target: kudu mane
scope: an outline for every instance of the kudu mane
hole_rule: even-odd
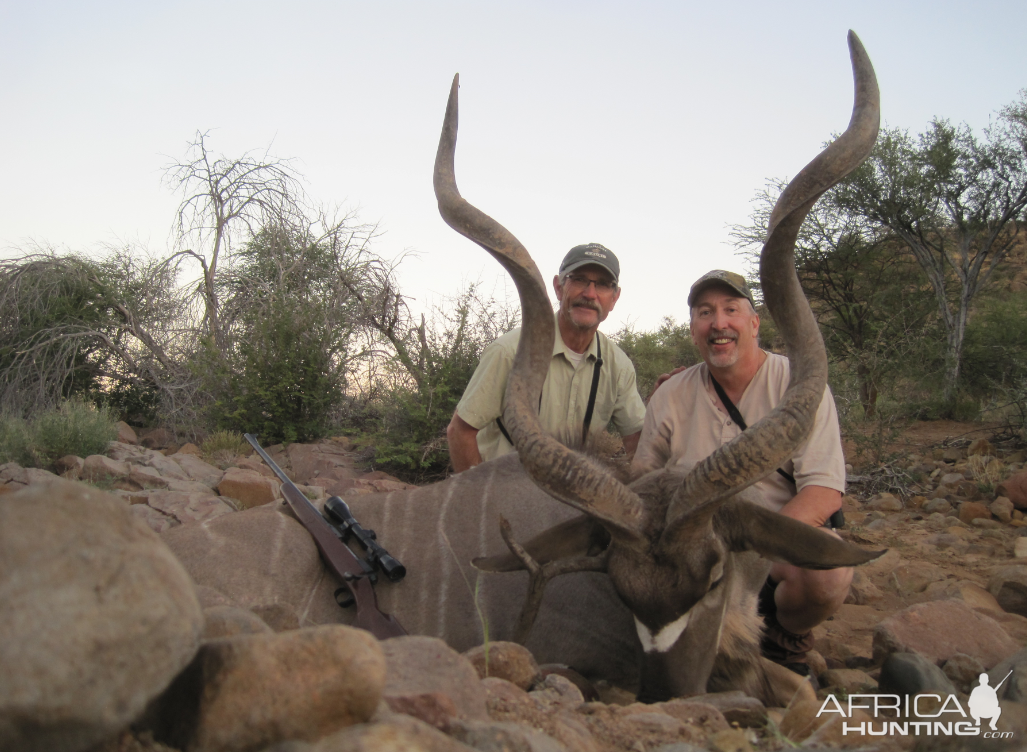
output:
[[[601,465],[564,446],[543,431],[536,411],[551,358],[555,332],[545,281],[528,253],[510,232],[462,198],[456,184],[454,163],[457,132],[459,76],[453,80],[435,164],[434,184],[440,212],[448,224],[492,254],[513,278],[521,300],[523,329],[507,388],[503,419],[527,473],[550,496],[584,514],[518,548],[511,534],[503,533],[514,554],[476,561],[482,568],[499,571],[543,565],[567,555],[570,548],[582,553],[608,539],[609,545],[600,562],[635,619],[644,644],[651,637],[642,671],[642,695],[649,699],[703,691],[719,682],[713,659],[720,648],[722,666],[757,664],[755,591],[769,564],[756,554],[810,568],[854,566],[878,556],[746,501],[738,495],[786,461],[808,434],[827,384],[827,359],[821,335],[795,274],[794,245],[801,223],[819,196],[857,167],[871,151],[879,126],[879,94],[873,69],[859,39],[850,30],[848,38],[855,83],[855,101],[849,127],[790,182],[774,208],[759,266],[764,299],[783,337],[791,365],[791,381],[779,405],[769,415],[685,473],[659,469],[627,485]],[[746,684],[752,692],[766,688],[760,677]]]

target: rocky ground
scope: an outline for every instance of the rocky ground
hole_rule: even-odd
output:
[[[542,671],[523,647],[498,642],[460,656],[432,637],[403,637],[380,643],[363,632],[336,624],[302,628],[271,585],[263,605],[244,608],[222,589],[196,586],[181,564],[183,536],[173,530],[277,504],[280,484],[257,457],[235,457],[207,463],[194,445],[177,446],[159,432],[139,438],[127,426],[105,456],[63,458],[56,473],[0,465],[0,673],[0,748],[111,752],[139,750],[341,752],[348,750],[567,750],[571,752],[781,749],[797,745],[817,749],[1019,749],[1027,746],[1027,483],[1023,451],[978,425],[920,424],[889,449],[896,458],[881,466],[852,468],[843,536],[860,545],[889,552],[858,572],[849,600],[834,617],[816,629],[812,663],[821,687],[798,693],[788,708],[769,708],[739,693],[723,693],[644,706],[620,688],[584,685],[574,674]],[[995,686],[1007,673],[998,728],[1012,739],[843,735],[838,714],[817,714],[826,698],[871,693],[954,695],[962,708],[985,670]],[[380,472],[369,472],[344,438],[269,450],[311,499],[398,490],[408,486]]]

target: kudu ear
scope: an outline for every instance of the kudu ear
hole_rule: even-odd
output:
[[[714,528],[733,552],[752,550],[772,561],[783,561],[805,569],[821,570],[856,566],[875,560],[888,550],[868,551],[826,533],[816,528],[746,501],[734,500],[723,505],[714,516]]]
[[[607,548],[610,541],[610,535],[595,519],[587,515],[582,515],[552,527],[536,536],[522,546],[538,564],[545,564],[555,560],[597,555]],[[523,563],[513,552],[489,557],[479,557],[472,560],[472,565],[481,571],[490,572],[508,572],[526,569]]]

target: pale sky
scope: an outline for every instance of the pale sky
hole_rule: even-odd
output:
[[[649,330],[665,315],[687,318],[685,296],[692,281],[710,268],[744,269],[730,243],[728,225],[749,220],[751,199],[767,178],[792,176],[849,120],[853,95],[845,31],[858,32],[878,72],[884,123],[920,132],[934,115],[980,128],[1027,85],[1027,3],[1022,0],[811,2],[431,2],[217,2],[4,2],[0,3],[0,137],[4,180],[0,192],[0,254],[11,257],[34,242],[93,253],[105,243],[136,243],[158,254],[167,250],[177,197],[162,185],[163,166],[183,155],[196,130],[210,131],[210,147],[233,157],[251,149],[294,160],[314,200],[353,209],[385,232],[374,247],[386,258],[414,251],[401,265],[401,287],[417,307],[477,279],[503,295],[505,280],[496,261],[442,223],[432,191],[432,166],[452,75],[462,75],[457,177],[463,195],[522,240],[548,280],[571,245],[602,242],[621,257],[623,295],[602,329],[614,333],[625,321]]]

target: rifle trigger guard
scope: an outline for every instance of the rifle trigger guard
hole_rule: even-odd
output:
[[[355,599],[350,590],[344,587],[339,587],[334,593],[334,599],[339,606],[343,608],[347,608],[351,606],[355,603]]]

